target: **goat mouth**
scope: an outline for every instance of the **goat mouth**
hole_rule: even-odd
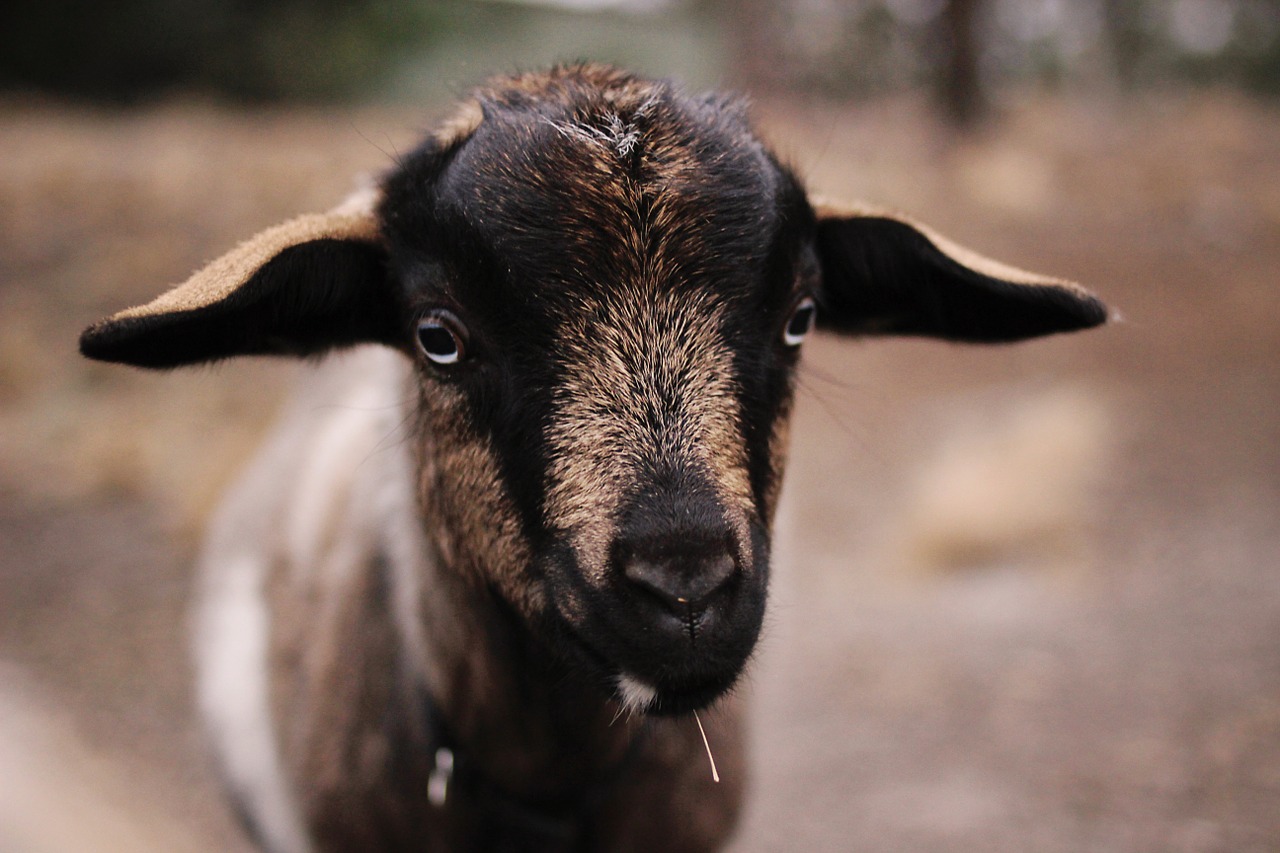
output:
[[[607,698],[617,702],[625,711],[662,716],[677,716],[706,708],[732,690],[746,664],[726,667],[705,667],[693,672],[652,672],[650,667],[632,667],[612,660],[566,624],[562,628],[571,656],[593,676],[592,680],[604,688]]]
[[[707,708],[725,695],[732,687],[736,679],[736,675],[727,681],[722,679],[699,685],[687,685],[677,688],[659,688],[645,684],[653,693],[642,697],[648,699],[647,704],[634,710],[657,716],[678,716]],[[631,708],[628,696],[621,691],[624,680],[632,677],[625,674],[619,676],[619,688],[620,699],[624,707]]]
[[[762,543],[754,545],[750,572],[738,572],[719,588],[711,602],[688,602],[682,610],[652,595],[644,586],[620,581],[595,588],[587,583],[570,548],[551,554],[544,565],[549,584],[549,605],[542,615],[544,636],[558,638],[554,644],[561,662],[625,710],[663,716],[684,714],[712,705],[736,684],[755,649],[764,615],[766,573]]]

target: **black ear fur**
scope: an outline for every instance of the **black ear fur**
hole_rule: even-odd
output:
[[[1094,327],[1107,321],[1106,305],[1077,286],[1003,267],[962,251],[947,253],[924,232],[908,222],[887,216],[825,216],[818,221],[817,244],[823,279],[819,316],[819,325],[841,333],[920,335],[967,342],[1003,342]]]
[[[288,246],[262,265],[246,282],[218,301],[185,310],[150,313],[125,312],[88,328],[80,337],[80,351],[89,358],[153,368],[165,368],[238,356],[270,354],[309,356],[334,348],[369,342],[398,345],[401,333],[395,294],[388,276],[385,249],[373,242],[352,239],[324,238]]]

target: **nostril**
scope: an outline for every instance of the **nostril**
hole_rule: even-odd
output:
[[[661,599],[668,608],[679,611],[699,608],[706,604],[713,594],[727,583],[738,567],[732,555],[726,551],[710,553],[645,555],[633,553],[623,561],[623,573],[628,580]]]

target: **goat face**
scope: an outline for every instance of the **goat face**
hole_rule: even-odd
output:
[[[492,590],[527,633],[631,706],[663,713],[701,707],[732,686],[755,644],[765,607],[770,525],[784,462],[786,429],[799,346],[820,308],[822,326],[835,332],[924,334],[959,340],[1010,340],[1095,325],[1106,318],[1101,304],[1073,285],[989,262],[897,217],[862,209],[814,204],[748,129],[741,110],[725,100],[685,98],[672,87],[590,65],[506,80],[483,93],[383,180],[376,204],[300,219],[269,230],[149,305],[122,313],[86,331],[81,348],[90,356],[156,367],[252,353],[310,354],[353,343],[376,342],[400,349],[417,362],[420,480],[425,519],[440,560],[477,590]]]
[[[460,535],[476,570],[573,659],[639,704],[670,712],[703,705],[731,685],[755,643],[764,610],[769,522],[781,472],[782,438],[799,343],[814,316],[813,216],[797,182],[764,151],[735,111],[720,103],[680,99],[664,86],[561,80],[529,99],[521,90],[495,93],[484,102],[484,120],[464,137],[428,143],[386,182],[380,216],[409,315],[417,318],[428,477],[424,489],[441,536]],[[471,517],[448,519],[451,506]],[[489,506],[475,513],[478,491]]]

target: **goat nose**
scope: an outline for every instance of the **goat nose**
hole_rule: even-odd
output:
[[[670,610],[679,613],[702,608],[716,592],[730,580],[737,568],[736,561],[726,546],[702,546],[692,550],[670,549],[630,549],[622,564],[623,574],[630,582],[654,595]]]

